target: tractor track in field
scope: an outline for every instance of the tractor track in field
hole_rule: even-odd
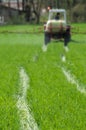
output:
[[[75,75],[70,72],[71,71],[65,68],[67,67],[58,66],[62,71],[69,83],[74,84],[79,92],[85,95],[86,95],[86,90],[85,85],[78,81],[78,80]],[[61,58],[62,62],[65,62],[63,63],[67,62],[66,56],[64,54]]]
[[[66,67],[61,67],[61,69],[62,71],[69,83],[74,84],[79,92],[85,95],[86,95],[86,89],[85,89],[83,84],[78,81],[77,78],[68,70],[64,68]]]
[[[17,106],[20,119],[20,124],[21,128],[19,129],[24,130],[38,130],[38,126],[37,123],[36,123],[34,118],[33,118],[31,110],[27,103],[26,96],[27,98],[27,91],[30,86],[30,80],[24,69],[25,68],[21,68],[19,73],[20,81],[20,87],[19,85],[20,89],[20,93],[19,91],[20,94],[18,96]]]

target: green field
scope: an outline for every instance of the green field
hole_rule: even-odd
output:
[[[30,87],[27,92],[27,102],[30,107],[32,115],[33,115],[35,120],[38,125],[39,130],[86,130],[86,34],[78,34],[78,29],[76,29],[77,33],[73,33],[72,33],[72,40],[69,45],[69,51],[65,54],[67,59],[66,62],[62,62],[61,57],[64,53],[63,42],[57,41],[59,42],[52,41],[52,44],[49,44],[47,52],[42,52],[43,38],[44,38],[43,33],[28,33],[33,31],[37,32],[41,26],[23,25],[21,26],[1,26],[0,29],[0,130],[20,130],[21,127],[19,114],[18,109],[16,105],[18,98],[19,93],[20,95],[20,85],[19,72],[21,67],[23,67],[30,79]],[[77,90],[77,85],[69,83],[62,71],[62,67],[66,68],[66,70],[70,71],[75,77],[78,81],[81,87],[81,89],[84,88],[84,94]],[[75,24],[71,26],[77,28],[79,27],[79,32],[85,32],[86,24]],[[74,28],[73,28],[73,32],[74,32]]]

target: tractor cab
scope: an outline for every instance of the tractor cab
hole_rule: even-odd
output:
[[[66,24],[66,13],[65,9],[53,9],[49,10],[49,15],[48,20],[63,20]],[[59,16],[59,19],[55,19],[56,15]]]

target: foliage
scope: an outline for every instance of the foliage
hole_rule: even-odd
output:
[[[77,4],[73,9],[73,21],[76,22],[82,22],[86,21],[86,10],[85,12],[86,8],[86,4]]]

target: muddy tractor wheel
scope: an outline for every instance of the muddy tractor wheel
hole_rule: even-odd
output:
[[[64,40],[64,46],[67,46],[71,39],[71,36],[70,31],[66,31],[65,33]]]

